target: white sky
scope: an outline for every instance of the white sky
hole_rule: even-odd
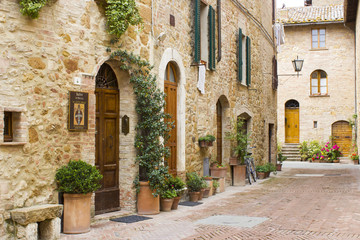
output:
[[[286,6],[287,7],[299,7],[304,6],[304,0],[276,0],[277,8],[281,8],[283,4],[284,2]]]

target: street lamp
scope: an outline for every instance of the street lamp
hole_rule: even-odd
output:
[[[298,77],[299,75],[299,73],[302,69],[303,64],[304,60],[303,59],[299,59],[297,55],[297,59],[292,60],[292,62],[295,72],[297,72]]]

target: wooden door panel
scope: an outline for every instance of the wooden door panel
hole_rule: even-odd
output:
[[[217,107],[216,113],[217,115],[217,130],[216,141],[217,153],[216,151],[217,157],[217,162],[220,164],[222,164],[222,110],[220,102],[218,102],[216,107]]]
[[[288,143],[299,143],[299,109],[290,109],[286,108],[285,111],[285,142]]]
[[[334,123],[332,127],[333,145],[337,144],[340,148],[339,149],[342,153],[345,156],[349,156],[351,150],[352,132],[351,126],[350,126],[348,122],[344,121],[341,121]]]

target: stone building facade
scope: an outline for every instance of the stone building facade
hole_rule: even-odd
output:
[[[7,238],[14,232],[9,211],[13,209],[49,203],[57,203],[59,199],[54,178],[56,170],[70,160],[81,159],[95,165],[97,150],[96,135],[101,134],[96,124],[100,106],[96,93],[102,69],[112,72],[116,78],[118,95],[107,106],[116,113],[117,136],[105,136],[118,141],[116,161],[118,166],[115,173],[118,183],[119,209],[136,210],[136,192],[132,185],[139,168],[135,162],[136,150],[134,146],[135,129],[137,118],[135,110],[135,99],[128,73],[121,70],[119,61],[110,58],[109,48],[112,37],[107,33],[104,9],[94,1],[76,1],[62,0],[52,1],[41,10],[39,18],[34,20],[21,15],[18,2],[9,0],[0,1],[0,30],[1,34],[0,79],[1,83],[0,92],[0,238]],[[199,65],[194,59],[194,6],[196,1],[178,1],[138,0],[137,4],[144,23],[142,28],[131,26],[119,40],[121,48],[147,59],[154,65],[153,72],[157,77],[159,87],[165,91],[169,78],[175,78],[175,87],[176,140],[174,172],[183,177],[186,172],[196,171],[202,174],[204,158],[218,155],[223,164],[228,167],[228,179],[230,179],[230,168],[228,164],[230,155],[230,143],[225,138],[226,132],[230,130],[232,120],[239,116],[246,117],[248,131],[251,135],[254,156],[257,162],[276,162],[276,114],[277,92],[273,88],[273,60],[276,53],[273,34],[273,1],[241,1],[236,0],[220,1],[210,0],[201,2],[201,41],[202,47],[201,60],[207,61],[207,18],[203,16],[212,5],[215,12],[215,70],[206,67],[203,94],[198,89]],[[88,129],[84,131],[69,131],[69,91],[88,93]],[[246,36],[249,40],[249,64],[244,57],[243,82],[238,81],[238,63],[239,47],[237,41],[240,28],[242,33],[243,57],[246,47]],[[219,137],[212,148],[200,149],[197,139],[207,133]],[[123,116],[128,116],[129,133],[122,132]],[[246,67],[250,69],[251,83],[245,83]],[[11,122],[12,140],[5,140],[9,133],[9,117]]]
[[[331,136],[336,137],[335,143],[340,144],[342,150],[347,154],[351,151],[351,141],[353,137],[349,123],[355,113],[355,75],[354,52],[354,33],[348,26],[344,25],[343,12],[343,4],[336,5],[337,1],[331,1],[332,5],[321,5],[320,1],[312,1],[313,6],[293,8],[278,9],[278,21],[283,23],[285,31],[285,44],[281,45],[281,49],[278,55],[279,77],[278,100],[278,139],[282,144],[289,143],[299,143],[304,141],[315,140],[322,142],[327,142]],[[291,76],[287,75],[295,72],[291,61],[297,58],[304,60],[300,76]],[[337,129],[346,130],[346,135],[339,138],[345,138],[344,142],[338,140],[339,134]],[[294,114],[297,114],[295,123],[293,122]],[[292,103],[298,105],[292,107]]]

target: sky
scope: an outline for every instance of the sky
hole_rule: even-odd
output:
[[[293,7],[304,6],[304,0],[276,0],[277,6],[275,7],[280,8],[281,8],[283,4],[284,2],[286,6],[287,7]]]

